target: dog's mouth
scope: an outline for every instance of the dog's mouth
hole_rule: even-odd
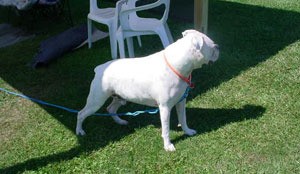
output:
[[[208,65],[211,65],[215,62],[210,60],[208,63]]]

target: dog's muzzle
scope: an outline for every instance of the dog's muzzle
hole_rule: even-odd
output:
[[[209,59],[208,65],[210,65],[214,63],[214,62],[218,60],[219,56],[219,45],[215,44],[213,48],[214,50],[210,60]]]

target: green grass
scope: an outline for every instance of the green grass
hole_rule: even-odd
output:
[[[160,123],[158,115],[142,115],[138,117],[124,117],[131,122],[128,126],[118,126],[109,117],[89,117],[84,124],[87,136],[78,138],[75,134],[76,115],[37,104],[0,92],[0,173],[248,173],[300,173],[300,115],[299,111],[300,81],[300,8],[298,0],[265,0],[234,0],[228,1],[210,0],[209,35],[221,46],[220,59],[212,66],[206,66],[192,73],[196,87],[188,96],[187,111],[189,126],[199,131],[196,136],[186,138],[177,126],[176,112],[172,112],[171,127],[171,139],[178,151],[171,153],[164,152],[160,132]],[[41,41],[68,28],[64,22],[48,21],[34,24],[33,28],[44,31],[35,38],[0,50],[0,87],[50,102],[78,109],[84,106],[95,66],[104,62],[110,60],[109,40],[106,38],[93,45],[92,49],[83,48],[68,54],[53,62],[48,67],[35,70],[29,68],[25,65],[31,61],[38,48]],[[142,38],[144,48],[136,48],[136,54],[140,56],[149,54],[162,49],[159,39],[155,36],[146,36]],[[76,24],[85,23],[88,6],[87,1],[73,0],[72,11]],[[181,32],[192,27],[193,23],[186,23],[171,19],[169,23],[175,39],[180,38]],[[142,110],[143,106],[128,104],[121,111]],[[1,8],[0,23],[5,22],[6,9]],[[11,20],[18,25],[18,17]],[[106,112],[103,108],[98,112]]]

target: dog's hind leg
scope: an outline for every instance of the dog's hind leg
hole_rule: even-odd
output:
[[[107,111],[111,114],[116,114],[118,109],[119,109],[119,107],[126,104],[126,101],[117,97],[118,96],[114,96],[113,99],[113,100],[109,106],[107,107]],[[119,116],[115,115],[117,116],[112,116],[112,117],[117,124],[123,125],[127,125],[128,123],[128,121],[121,119]]]
[[[89,116],[93,114],[103,105],[110,95],[111,94],[106,93],[101,89],[100,82],[96,80],[93,80],[87,100],[85,107],[78,113],[77,118],[76,134],[79,135],[85,135],[85,133],[83,129],[82,128],[82,124],[85,119]]]

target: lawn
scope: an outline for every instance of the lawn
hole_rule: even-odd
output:
[[[300,173],[300,99],[300,4],[298,0],[210,0],[208,35],[221,47],[220,59],[213,66],[206,66],[193,72],[193,80],[197,87],[191,91],[187,101],[187,116],[190,127],[197,130],[198,134],[187,138],[177,126],[177,119],[174,111],[171,117],[171,140],[176,147],[176,151],[171,153],[164,151],[162,143],[159,116],[146,114],[135,117],[122,117],[131,123],[127,126],[121,126],[114,123],[111,118],[95,116],[89,117],[83,124],[88,135],[81,137],[75,136],[76,115],[60,110],[37,104],[24,99],[0,92],[0,173],[248,173]],[[80,110],[84,106],[95,66],[110,60],[109,38],[97,42],[90,50],[86,46],[76,51],[72,52],[53,62],[47,67],[34,70],[26,66],[36,53],[41,41],[70,27],[63,21],[36,21],[31,27],[39,33],[35,38],[6,48],[0,48],[0,87],[36,98]],[[142,36],[143,48],[136,47],[136,55],[143,56],[163,49],[160,42],[157,36]],[[85,23],[88,6],[88,1],[72,0],[71,5],[75,25]],[[169,19],[169,25],[175,39],[180,38],[183,30],[194,27],[192,23]],[[146,109],[143,105],[127,104],[120,112]],[[0,8],[0,23],[6,22],[7,9]],[[20,22],[20,17],[12,17],[11,21],[18,25],[28,26],[25,21]],[[99,112],[106,112],[102,107]],[[105,26],[100,28],[106,30]]]

